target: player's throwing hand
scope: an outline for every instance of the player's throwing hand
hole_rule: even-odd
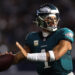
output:
[[[27,57],[27,52],[26,51],[19,42],[16,42],[16,46],[18,47],[25,57]]]

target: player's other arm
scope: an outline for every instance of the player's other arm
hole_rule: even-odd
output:
[[[52,52],[50,51],[46,53],[47,55],[47,60],[50,61],[55,61],[60,59],[67,51],[72,49],[72,45],[70,41],[66,40],[62,40],[53,48]]]
[[[70,41],[65,40],[61,40],[53,49],[53,51],[55,56],[55,60],[57,60],[61,58],[67,51],[72,49],[72,45]],[[48,59],[49,59],[49,58],[48,57]]]

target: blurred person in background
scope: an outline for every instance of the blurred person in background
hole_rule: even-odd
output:
[[[37,71],[39,75],[74,75],[73,72],[73,67],[71,54],[72,48],[72,44],[74,40],[73,35],[74,37],[74,33],[70,29],[66,28],[59,28],[58,25],[60,19],[59,12],[58,8],[52,4],[48,4],[41,6],[37,11],[36,15],[36,19],[35,23],[41,28],[41,31],[37,32],[32,32],[28,34],[25,40],[25,49],[20,48],[20,46],[18,42],[16,44],[20,49],[21,51],[15,54],[14,57],[13,63],[16,64],[20,61],[24,59],[26,59],[30,61],[36,61],[37,63]]]

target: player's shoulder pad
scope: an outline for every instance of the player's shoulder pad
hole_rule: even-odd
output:
[[[63,37],[70,40],[72,43],[74,40],[74,33],[71,29],[67,28],[61,28],[60,30],[62,36],[63,34],[62,38]]]
[[[67,36],[71,37],[72,39],[74,36],[74,34],[72,30],[68,28],[62,28],[61,30],[64,35]]]
[[[34,35],[38,33],[36,32],[29,32],[26,37],[25,39],[30,38]]]

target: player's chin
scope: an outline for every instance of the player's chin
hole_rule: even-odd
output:
[[[14,56],[10,54],[6,54],[4,55],[0,55],[0,72],[7,70],[12,64],[14,59]]]

